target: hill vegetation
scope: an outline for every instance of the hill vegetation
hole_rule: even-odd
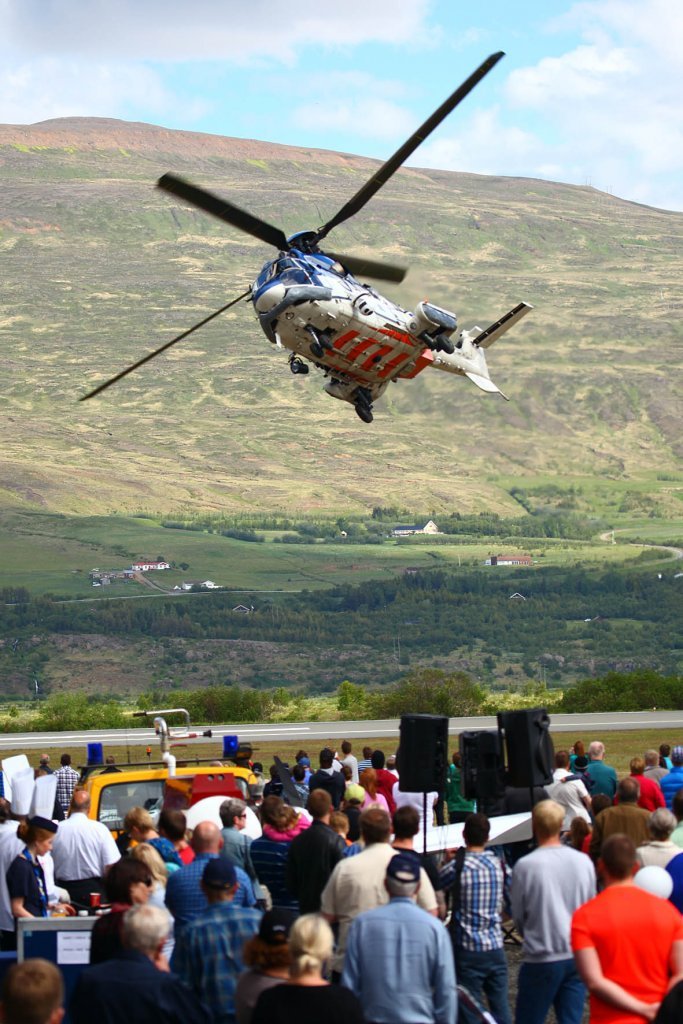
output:
[[[295,379],[261,333],[246,303],[132,377],[105,397],[79,406],[77,396],[243,290],[268,254],[262,245],[152,190],[158,174],[171,170],[225,194],[291,232],[323,219],[353,193],[376,165],[362,158],[189,133],[102,119],[65,119],[29,126],[0,126],[0,249],[4,258],[0,324],[4,355],[0,503],[6,507],[77,513],[225,511],[238,514],[255,509],[296,515],[334,510],[350,512],[390,505],[441,512],[519,514],[530,488],[560,482],[580,508],[602,506],[641,518],[681,516],[680,376],[681,310],[678,261],[683,235],[683,215],[646,208],[583,187],[407,168],[353,221],[334,232],[334,248],[406,262],[414,268],[402,287],[384,289],[409,309],[425,295],[458,313],[463,326],[489,323],[523,297],[534,305],[534,314],[490,351],[492,373],[512,399],[507,403],[481,394],[468,383],[433,373],[393,387],[369,430],[348,407],[323,395],[315,374]]]

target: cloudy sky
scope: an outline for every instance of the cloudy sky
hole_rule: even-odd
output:
[[[508,55],[411,160],[418,165],[484,173],[536,177],[594,186],[623,198],[683,211],[683,4],[678,0],[481,0],[476,4],[452,0],[305,0],[125,0],[0,0],[0,123],[25,124],[56,117],[101,116],[149,122],[170,127],[387,157],[489,53],[502,49]]]

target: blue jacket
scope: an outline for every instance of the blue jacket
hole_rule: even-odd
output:
[[[683,766],[674,766],[669,773],[661,778],[660,784],[668,809],[671,810],[673,798],[679,789],[683,788]]]

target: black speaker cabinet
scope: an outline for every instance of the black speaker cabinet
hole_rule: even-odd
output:
[[[466,799],[476,799],[478,809],[484,813],[494,813],[494,808],[503,797],[504,791],[504,766],[500,738],[498,732],[490,731],[466,731],[460,734],[459,747],[461,758],[461,773],[463,794]],[[502,813],[499,808],[496,813]]]
[[[448,760],[448,720],[447,716],[425,715],[402,715],[400,723],[400,742],[398,756],[399,790],[403,792],[444,792]]]
[[[506,782],[510,787],[529,787],[542,786],[552,782],[554,763],[554,750],[552,740],[549,733],[550,719],[545,708],[530,709],[499,713],[497,717],[499,730],[502,734],[506,753],[507,769]]]

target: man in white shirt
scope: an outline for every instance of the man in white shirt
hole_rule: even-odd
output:
[[[86,790],[76,789],[73,794],[69,816],[66,821],[61,823],[52,848],[56,883],[69,892],[72,901],[88,905],[90,892],[104,893],[103,879],[109,867],[120,859],[120,853],[107,826],[88,817],[90,806],[90,795]]]
[[[344,740],[341,745],[341,749],[344,756],[341,762],[342,766],[348,766],[351,770],[351,784],[358,784],[359,782],[358,760],[352,753],[352,745],[349,741]]]
[[[337,981],[343,969],[347,936],[352,922],[362,912],[387,903],[390,899],[384,884],[388,864],[396,852],[389,843],[391,832],[391,821],[386,811],[378,807],[368,807],[361,815],[361,834],[366,848],[358,855],[345,858],[336,865],[322,893],[321,902],[321,912],[328,921],[340,923],[337,946],[332,963],[333,975]],[[421,867],[418,905],[436,917],[438,911],[434,891],[425,871]]]
[[[555,753],[555,770],[553,774],[553,784],[545,786],[548,796],[562,807],[565,812],[562,832],[569,831],[573,818],[582,817],[587,823],[591,821],[590,813],[591,799],[585,784],[568,770],[570,761],[568,751],[560,750]]]
[[[24,845],[16,835],[18,822],[11,819],[11,808],[9,803],[5,798],[0,798],[0,948],[4,951],[16,949],[15,926],[15,921],[12,914],[6,879],[7,870],[14,859],[22,852]]]

